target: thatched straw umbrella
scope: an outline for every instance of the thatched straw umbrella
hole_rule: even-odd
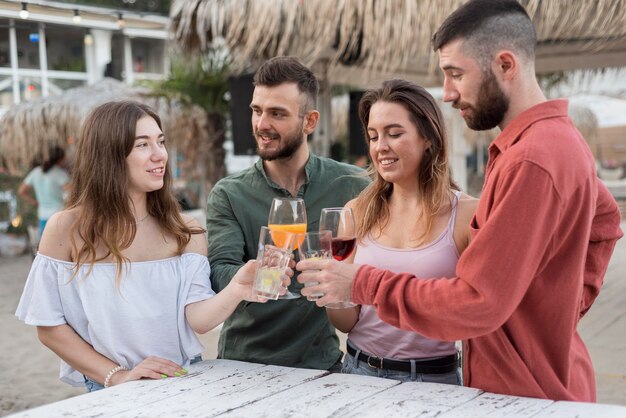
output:
[[[232,58],[231,68],[236,72],[253,70],[263,61],[273,56],[295,55],[312,67],[320,79],[322,87],[320,109],[323,113],[330,100],[328,92],[330,82],[365,87],[392,77],[404,78],[425,86],[441,85],[441,77],[437,67],[437,58],[431,48],[431,36],[444,19],[466,0],[321,0],[310,1],[281,0],[174,0],[170,11],[171,29],[177,44],[184,50],[190,52],[206,51],[217,46],[227,46]],[[542,73],[579,69],[592,70],[608,67],[626,67],[626,0],[520,0],[533,20],[538,35],[537,72]],[[329,125],[318,131],[331,131],[329,114],[320,121]]]
[[[184,132],[192,118],[177,102],[151,96],[148,89],[131,87],[121,82],[111,79],[107,79],[99,83],[67,90],[62,94],[22,103],[9,109],[0,120],[0,149],[7,160],[13,167],[26,165],[39,153],[45,154],[50,145],[59,145],[65,148],[78,136],[83,119],[93,108],[105,102],[129,99],[138,100],[151,106],[162,118],[167,137],[183,151],[188,146],[197,144],[187,144],[194,132]],[[204,129],[202,117],[192,122],[190,126],[197,126],[199,130]]]
[[[430,40],[434,31],[447,16],[466,0],[417,1],[413,0],[325,0],[305,1],[283,0],[174,0],[171,10],[171,28],[179,45],[187,51],[202,51],[211,48],[217,40],[224,43],[231,51],[234,69],[239,70],[256,67],[258,63],[270,57],[284,55],[295,55],[311,65],[319,61],[329,62],[329,75],[354,82],[353,74],[341,77],[348,67],[357,67],[361,84],[370,79],[388,78],[393,72],[424,85],[439,85],[436,57],[430,48]],[[534,22],[538,35],[538,71],[556,71],[564,69],[626,66],[626,58],[622,52],[626,43],[626,0],[549,0],[521,0]],[[593,56],[589,60],[582,56]]]
[[[318,107],[322,115],[313,145],[316,151],[326,156],[332,139],[327,135],[332,131],[330,111],[330,83],[369,88],[388,78],[403,78],[427,87],[441,85],[441,75],[437,68],[438,60],[431,47],[431,36],[445,18],[467,0],[180,0],[174,0],[170,11],[171,27],[176,42],[184,51],[196,53],[225,45],[232,59],[231,69],[236,72],[253,71],[263,61],[273,56],[295,55],[312,68],[320,80],[321,89]],[[575,70],[597,71],[609,67],[626,67],[626,0],[519,0],[532,18],[538,37],[536,68],[538,74]],[[452,164],[463,165],[461,140],[450,147],[458,150]]]
[[[209,187],[223,175],[223,161],[218,161],[224,150],[213,150],[211,138],[215,137],[204,110],[196,106],[184,105],[176,100],[152,95],[147,88],[131,87],[114,79],[105,79],[98,84],[70,89],[59,95],[22,103],[9,109],[0,120],[0,153],[11,171],[23,171],[37,155],[45,155],[51,145],[58,145],[68,150],[71,156],[73,140],[78,137],[82,122],[91,109],[102,103],[127,99],[137,100],[151,106],[162,119],[164,132],[168,140],[169,148],[182,155],[191,172],[186,174],[210,182]],[[172,163],[176,163],[172,157]]]

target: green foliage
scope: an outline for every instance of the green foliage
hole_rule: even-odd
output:
[[[224,61],[209,55],[190,59],[186,57],[175,57],[172,61],[171,72],[166,80],[152,84],[155,94],[177,98],[185,103],[199,105],[209,113],[215,113],[226,114],[228,110],[228,102],[225,97],[228,90],[227,78],[228,74],[228,69]]]
[[[75,71],[82,72],[86,71],[85,61],[83,57],[70,60],[65,60],[62,62],[52,65],[52,69],[58,71]]]

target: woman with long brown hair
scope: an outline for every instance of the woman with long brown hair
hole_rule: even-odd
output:
[[[225,290],[215,295],[210,286],[205,232],[196,221],[181,214],[171,191],[171,177],[160,119],[148,106],[132,101],[106,103],[93,110],[84,123],[78,145],[72,178],[68,209],[56,214],[49,220],[24,290],[16,315],[28,324],[36,326],[40,340],[61,358],[61,380],[74,385],[86,385],[89,391],[141,378],[159,379],[186,374],[184,367],[200,359],[202,348],[194,332],[205,333],[224,321],[242,300],[257,301],[251,290],[254,267],[252,263],[244,265]]]
[[[411,272],[420,277],[454,277],[456,264],[460,254],[469,243],[470,235],[468,226],[478,201],[462,193],[451,179],[447,155],[447,140],[441,112],[435,100],[425,89],[404,80],[391,80],[383,83],[383,87],[365,92],[359,104],[359,116],[363,126],[371,160],[370,173],[373,178],[372,184],[346,206],[352,208],[356,219],[358,246],[352,261],[398,272]],[[348,333],[347,354],[344,360],[343,373],[371,375],[406,381],[424,381],[441,383],[460,384],[458,357],[454,342],[436,341],[415,333],[401,330],[385,323],[378,316],[374,306],[358,306],[342,310],[326,309],[331,321],[340,331]]]

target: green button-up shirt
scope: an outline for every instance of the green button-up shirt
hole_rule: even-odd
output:
[[[218,357],[259,363],[317,369],[329,369],[340,357],[339,343],[334,328],[330,323],[324,309],[303,298],[298,299],[270,301],[264,304],[258,303],[242,302],[223,325],[218,345]],[[261,159],[255,165],[239,173],[220,180],[213,188],[208,198],[207,211],[208,255],[211,267],[211,279],[213,288],[217,293],[226,286],[239,268],[248,260],[256,258],[258,240],[261,226],[266,226],[271,203],[274,197],[290,197],[289,191],[279,186],[266,175]],[[305,166],[306,182],[299,190],[297,195],[305,200],[309,232],[318,229],[321,209],[327,207],[340,207],[353,198],[369,183],[369,178],[357,167],[311,154]],[[303,286],[293,279],[290,289],[297,291]]]

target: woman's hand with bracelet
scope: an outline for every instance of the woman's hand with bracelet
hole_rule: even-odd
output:
[[[177,377],[185,375],[187,371],[177,364],[169,360],[155,356],[149,356],[131,370],[120,368],[119,371],[110,370],[115,372],[109,378],[108,382],[108,387],[134,380],[145,379],[161,379],[169,377]]]

